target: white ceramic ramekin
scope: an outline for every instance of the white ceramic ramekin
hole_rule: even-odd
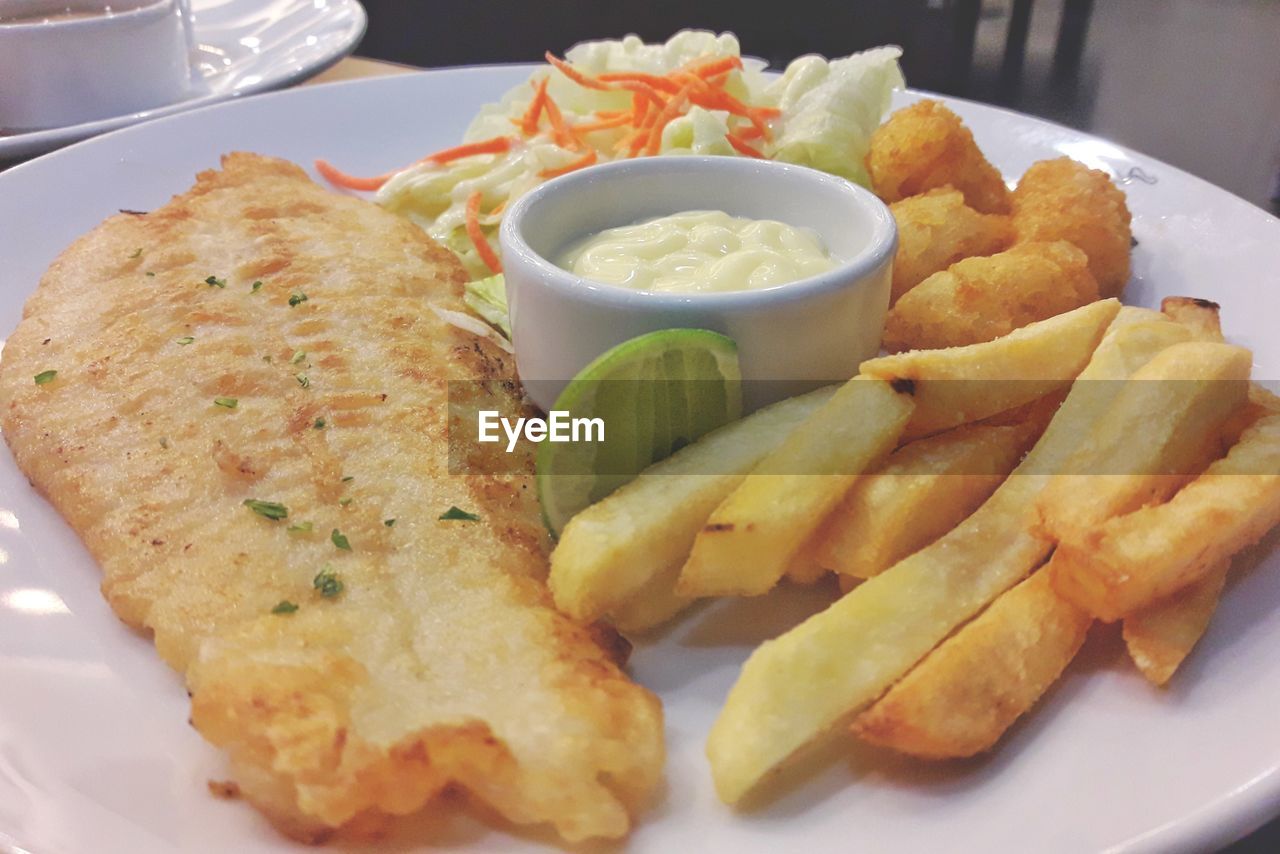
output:
[[[191,19],[187,0],[5,0],[0,19],[0,128],[10,132],[54,128],[123,115],[172,103],[186,96],[193,85]]]
[[[888,302],[897,228],[887,207],[867,190],[833,175],[784,163],[733,157],[677,156],[616,161],[565,175],[539,186],[515,202],[504,217],[500,237],[518,370],[532,400],[545,410],[577,372],[610,347],[641,334],[671,327],[707,328],[727,335],[737,341],[748,410],[811,387],[817,381],[840,381],[854,375],[860,362],[878,353]],[[777,220],[816,231],[840,263],[828,273],[768,289],[683,295],[637,291],[591,282],[561,269],[550,261],[570,242],[592,232],[696,208],[722,210],[734,216]]]

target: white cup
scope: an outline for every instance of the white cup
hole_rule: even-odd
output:
[[[66,126],[114,117],[174,103],[190,94],[195,76],[191,56],[194,47],[189,0],[0,0],[0,129],[10,133]]]

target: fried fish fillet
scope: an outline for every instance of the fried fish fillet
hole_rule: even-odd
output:
[[[316,840],[339,828],[375,828],[389,816],[414,812],[448,784],[460,786],[517,823],[551,823],[567,840],[621,836],[660,778],[664,755],[661,708],[654,695],[629,681],[593,630],[557,614],[543,585],[547,545],[527,475],[450,475],[447,423],[479,405],[512,414],[522,406],[511,361],[499,348],[444,323],[428,304],[459,310],[463,271],[454,258],[411,225],[371,204],[325,192],[292,163],[234,153],[187,192],[151,214],[114,216],[69,248],[48,270],[2,354],[0,384],[4,434],[22,470],[79,533],[104,570],[103,593],[124,622],[151,631],[161,656],[187,678],[195,728],[228,752],[239,789],[285,831]],[[480,519],[440,519],[452,506]]]

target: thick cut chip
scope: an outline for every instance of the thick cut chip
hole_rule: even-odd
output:
[[[878,465],[894,449],[914,406],[908,389],[900,393],[890,383],[856,376],[847,383],[821,408],[787,436],[713,512],[700,531],[677,584],[677,592],[691,596],[734,595],[761,595],[776,585],[807,538],[862,473]]]
[[[673,597],[673,587],[697,535],[713,511],[783,439],[830,400],[838,389],[834,386],[780,402],[715,431],[641,473],[637,478],[570,519],[551,557],[550,587],[560,610],[586,620],[612,614],[618,622],[634,629],[651,625],[658,614],[673,615],[677,598],[687,601],[692,597]],[[654,597],[666,604],[657,607]]]
[[[1052,415],[1050,409],[1040,421],[1006,425],[980,424],[966,425],[947,432],[910,443],[897,450],[880,470],[856,482],[814,535],[811,551],[818,566],[848,575],[868,579],[946,533],[981,505],[1009,474]]]
[[[904,439],[917,438],[1012,410],[1069,385],[1086,365],[1121,307],[1117,300],[1103,300],[1025,327],[993,341],[941,350],[915,351],[877,358],[861,363],[861,374],[889,381],[910,381],[914,386],[915,410],[904,434]]]
[[[1186,297],[1165,297],[1161,303],[1161,312],[1176,322],[1186,326],[1196,340],[1216,342],[1223,342],[1223,336],[1220,319],[1220,306],[1216,303],[1205,299]]]
[[[1013,241],[1012,225],[1008,217],[995,214],[982,214],[965,205],[963,194],[949,186],[897,201],[889,206],[898,228],[898,244],[893,264],[891,305],[922,281],[965,258],[990,255],[1007,248]]]
[[[940,645],[878,701],[854,721],[853,732],[863,740],[918,757],[936,759],[968,757],[990,749],[1020,716],[1029,710],[1062,673],[1084,643],[1092,617],[1054,592],[1049,575],[1041,570],[1002,595],[981,614]]]
[[[1229,561],[1223,561],[1200,580],[1127,617],[1123,624],[1123,637],[1130,657],[1143,675],[1154,685],[1162,686],[1167,683],[1204,633],[1217,607],[1229,567]]]
[[[971,132],[954,112],[936,100],[923,100],[892,114],[872,135],[866,163],[874,191],[885,201],[890,203],[940,187],[950,186],[963,193],[967,206],[984,213],[1004,214],[1010,211],[1010,194],[999,171],[988,162],[976,144]]]
[[[963,346],[989,341],[1032,323],[1066,312],[1098,299],[1098,288],[1087,266],[1087,257],[1071,243],[1060,241],[1052,243],[1023,243],[995,255],[965,259],[929,277],[900,299],[888,313],[883,346],[890,352]]]
[[[410,223],[365,201],[325,192],[292,163],[235,153],[188,191],[148,214],[115,215],[69,248],[45,274],[0,362],[3,432],[22,470],[77,531],[103,569],[103,592],[124,622],[151,632],[160,654],[185,677],[192,696],[192,722],[204,737],[227,751],[240,792],[278,824],[299,837],[317,840],[346,825],[370,831],[387,816],[411,813],[447,786],[461,787],[515,823],[551,823],[568,839],[621,836],[663,774],[663,722],[657,698],[628,680],[592,630],[558,614],[542,582],[548,545],[532,495],[531,458],[475,458],[471,478],[450,475],[447,437],[451,412],[472,431],[478,407],[523,415],[511,357],[487,341],[447,324],[428,305],[460,313],[464,272],[455,258]],[[36,386],[32,374],[57,369],[55,381]],[[472,516],[439,520],[453,506]],[[502,475],[515,461],[526,474]]]
[[[1088,530],[1072,531],[1070,539],[1060,539],[1053,566],[1056,589],[1104,620],[1114,620],[1132,614],[1211,574],[1220,563],[1260,539],[1280,521],[1280,415],[1271,415],[1248,428],[1224,459],[1218,460],[1165,503],[1143,508],[1108,520]]]
[[[1089,257],[1089,267],[1103,296],[1119,296],[1129,280],[1132,237],[1130,224],[1131,218],[1124,195],[1105,172],[1090,168],[1068,157],[1036,162],[1023,176],[1013,194],[1013,220],[1018,242],[1067,240],[1077,246]]]
[[[1022,464],[979,509],[948,534],[880,574],[861,583],[827,609],[758,648],[746,662],[710,734],[706,748],[718,794],[725,802],[736,803],[797,751],[838,728],[879,696],[955,629],[1044,561],[1052,546],[1031,534],[1032,506],[1045,485],[1076,448],[1078,436],[1087,428],[1117,383],[1090,380],[1123,380],[1165,345],[1158,335],[1149,335],[1150,311],[1118,317],[1047,429]],[[1180,327],[1166,320],[1157,321],[1175,329]]]
[[[1217,454],[1212,449],[1219,443],[1223,426],[1247,401],[1252,354],[1246,349],[1218,343],[1192,341],[1168,347],[1135,373],[1131,382],[1125,383],[1116,400],[1091,429],[1076,452],[1037,502],[1038,531],[1050,540],[1066,537],[1076,541],[1108,519],[1166,499]]]

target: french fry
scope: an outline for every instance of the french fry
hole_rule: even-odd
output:
[[[1016,719],[1032,707],[1072,660],[1083,644],[1093,618],[1055,593],[1047,573],[1038,572],[1001,595],[981,614],[940,645],[853,723],[852,732],[863,740],[921,758],[938,759],[968,757],[992,748]]]
[[[1075,538],[1108,519],[1167,498],[1213,455],[1208,450],[1218,441],[1224,424],[1247,400],[1252,354],[1246,349],[1218,343],[1189,341],[1166,348],[1138,370],[1090,431],[1061,474],[1057,474],[1037,502],[1037,531],[1048,539]]]
[[[912,442],[898,449],[878,472],[857,481],[819,528],[809,549],[821,567],[860,578],[872,577],[946,533],[981,505],[1007,476],[1047,422],[1047,417],[1038,425],[965,425],[947,432]]]
[[[1216,609],[1220,594],[1224,586],[1229,563],[1223,563],[1202,580],[1124,619],[1123,636],[1129,656],[1143,675],[1153,684],[1159,686],[1166,684],[1205,631]],[[1187,328],[1196,341],[1223,342],[1218,305],[1208,300],[1184,297],[1166,297],[1161,304],[1162,313]],[[1244,423],[1239,427],[1228,425],[1227,432],[1234,435],[1231,445],[1248,424]],[[1256,420],[1257,406],[1252,404],[1242,418]],[[1251,397],[1257,396],[1251,387]]]
[[[676,562],[659,575],[653,578],[637,591],[623,604],[605,616],[619,631],[630,634],[648,631],[666,622],[690,606],[695,600],[679,595],[674,591],[681,563]]]
[[[1051,545],[1030,533],[1031,507],[1042,490],[1077,446],[1077,437],[1085,430],[1118,383],[1077,383],[1027,458],[979,509],[945,536],[874,577],[862,582],[831,606],[781,636],[758,647],[745,664],[709,736],[707,750],[718,795],[727,803],[737,803],[789,757],[850,719],[908,671],[951,632],[1046,559]],[[1177,325],[1139,310],[1118,316],[1080,377],[1085,380],[1122,380],[1164,346],[1168,338],[1150,328],[1164,326],[1185,337],[1186,332]]]
[[[1220,320],[1220,307],[1217,303],[1203,299],[1187,297],[1165,297],[1161,304],[1161,312],[1174,321],[1188,328],[1196,341],[1220,342],[1224,340]]]
[[[979,344],[936,350],[913,351],[869,360],[860,366],[861,374],[891,382],[906,380],[915,383],[916,409],[903,435],[904,441],[935,433],[966,423],[978,421],[1025,404],[1069,385],[1086,365],[1107,328],[1119,311],[1120,303],[1113,299],[1100,301],[1024,327],[995,340]]]
[[[782,578],[797,550],[863,471],[875,466],[893,450],[914,406],[910,394],[880,380],[857,377],[845,384],[826,404],[785,438],[714,511],[698,534],[675,589],[686,596],[757,595],[767,592]]]
[[[1212,463],[1204,473],[1178,491],[1169,501],[1107,520],[1093,529],[1071,532],[1070,538],[1060,540],[1051,567],[1056,589],[1103,620],[1115,620],[1134,613],[1211,574],[1219,563],[1255,542],[1280,521],[1280,415],[1268,415],[1247,429],[1225,457]]]
[[[1123,636],[1129,656],[1148,681],[1157,686],[1165,685],[1204,633],[1217,607],[1229,567],[1229,560],[1221,562],[1203,578],[1166,598],[1132,614],[1123,621]]]
[[[695,537],[712,511],[783,438],[834,396],[836,386],[777,403],[714,432],[646,470],[635,479],[571,519],[552,554],[549,585],[558,608],[579,620],[594,620],[623,608],[650,582],[668,572],[674,578],[692,546]]]

